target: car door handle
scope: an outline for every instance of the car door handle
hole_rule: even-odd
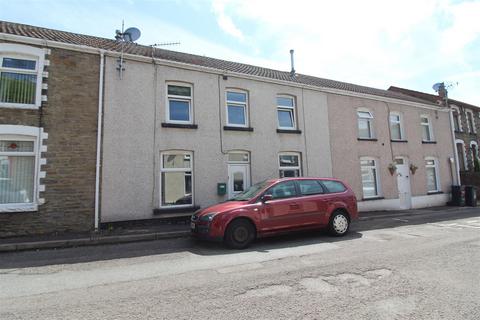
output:
[[[298,204],[290,204],[290,209],[299,209],[300,207],[300,205]]]

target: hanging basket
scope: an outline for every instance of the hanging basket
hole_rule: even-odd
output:
[[[397,168],[395,164],[394,163],[390,163],[388,166],[388,169],[391,175],[394,176],[392,175],[396,172]]]
[[[416,170],[417,172],[418,167],[413,164],[410,164],[410,172],[413,174],[415,174]]]

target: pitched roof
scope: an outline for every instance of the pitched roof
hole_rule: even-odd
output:
[[[389,91],[401,93],[407,95],[427,101],[433,103],[439,104],[443,100],[440,96],[412,90],[409,89],[392,86],[391,85],[388,89]],[[464,102],[449,98],[448,100],[449,104],[454,104],[458,106],[469,108],[478,109],[480,109],[480,107],[478,106],[472,105]]]
[[[285,81],[313,86],[321,88],[327,88],[378,96],[425,104],[433,104],[428,101],[397,92],[357,85],[349,83],[299,74],[292,75],[287,71],[282,71],[245,64],[202,56],[155,48],[154,51],[151,46],[146,46],[133,43],[127,43],[124,47],[124,52],[130,54],[142,56],[152,57],[152,54],[156,58],[226,71],[262,77],[277,80]],[[0,33],[53,41],[102,49],[110,51],[121,52],[121,44],[115,40],[51,29],[4,21],[0,21]]]

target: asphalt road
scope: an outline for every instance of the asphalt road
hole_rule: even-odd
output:
[[[230,251],[217,244],[199,243],[189,239],[178,239],[117,245],[0,254],[0,319],[462,319],[480,319],[480,209],[461,209],[456,211],[401,216],[356,222],[347,238],[331,238],[321,232],[290,235],[262,240],[246,251]]]

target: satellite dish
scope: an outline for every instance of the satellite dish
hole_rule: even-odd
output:
[[[129,42],[133,42],[139,39],[141,35],[141,33],[139,29],[134,27],[131,27],[124,31],[123,36],[125,41]]]
[[[436,83],[432,86],[433,90],[435,90],[437,93],[443,86],[444,88],[444,84],[443,82],[441,83]]]

